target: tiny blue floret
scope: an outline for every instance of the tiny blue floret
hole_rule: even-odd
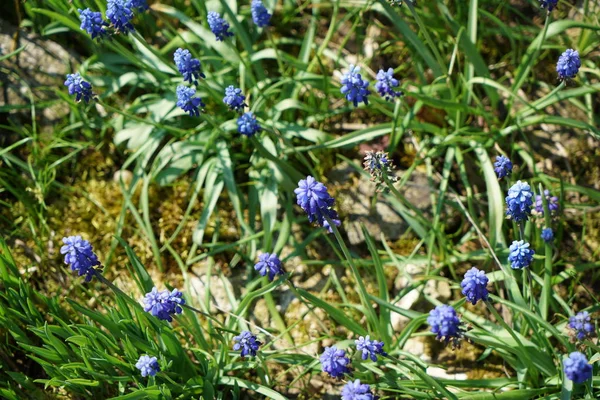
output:
[[[378,398],[372,392],[370,386],[367,384],[361,384],[361,381],[358,379],[354,381],[350,381],[343,387],[341,395],[341,400],[375,400]]]
[[[320,357],[320,361],[322,366],[322,370],[327,373],[332,377],[337,378],[341,378],[345,373],[349,372],[349,367],[350,361],[348,357],[346,357],[346,351],[339,349],[335,346],[331,347],[326,347],[323,353]]]
[[[591,317],[587,311],[583,311],[569,318],[568,327],[574,330],[575,335],[578,340],[582,340],[590,336],[594,333],[594,326],[591,322]]]
[[[276,275],[282,275],[286,272],[283,269],[282,264],[280,260],[276,254],[264,253],[259,256],[259,261],[255,265],[255,270],[258,271],[261,276],[268,276],[269,281],[272,281]]]
[[[233,111],[239,111],[243,109],[248,104],[245,104],[245,97],[242,93],[241,89],[237,88],[230,84],[225,90],[225,96],[222,101]]]
[[[227,37],[233,36],[233,33],[229,32],[230,25],[222,18],[219,13],[213,11],[209,11],[207,16],[207,20],[210,28],[213,33],[216,37],[216,41],[223,41]]]
[[[533,194],[529,185],[525,182],[517,181],[508,191],[508,195],[505,199],[507,207],[506,214],[512,218],[516,222],[527,220],[530,214],[533,203]]]
[[[374,340],[370,340],[370,336],[368,335],[365,337],[360,336],[358,340],[355,340],[357,351],[362,352],[361,356],[363,360],[367,360],[368,357],[373,361],[377,361],[377,355],[387,355],[383,350],[384,343]]]
[[[141,12],[146,10],[149,8],[147,2],[147,0],[130,0],[131,4],[131,8],[137,11]]]
[[[461,283],[462,290],[462,294],[466,296],[467,300],[474,305],[480,300],[486,301],[488,298],[488,294],[487,285],[489,280],[484,271],[481,271],[474,267],[465,273],[464,279]]]
[[[102,38],[108,34],[105,28],[107,24],[102,18],[102,12],[93,12],[88,8],[84,10],[78,9],[80,15],[80,19],[81,23],[80,28],[90,34],[92,39],[98,38]]]
[[[246,112],[237,119],[238,132],[248,137],[250,137],[261,131],[262,129],[257,120],[255,116],[252,112]]]
[[[349,70],[343,77],[341,81],[342,85],[341,89],[341,93],[345,95],[346,99],[354,104],[357,107],[359,102],[363,102],[368,105],[368,96],[371,92],[367,89],[370,83],[363,79],[360,73],[360,68],[350,64]]]
[[[435,309],[431,310],[427,319],[428,324],[431,326],[431,332],[435,334],[437,339],[447,343],[451,341],[456,344],[463,334],[461,327],[461,323],[455,309],[451,306],[442,304],[437,306]]]
[[[336,211],[332,208],[335,202],[334,198],[330,196],[324,184],[315,180],[312,176],[307,176],[306,179],[299,181],[298,186],[294,191],[297,196],[297,203],[306,213],[310,222],[315,223],[326,228],[332,233],[332,230],[327,219],[328,217],[336,226],[340,225],[339,217]]]
[[[67,74],[64,84],[68,89],[69,95],[76,95],[76,101],[78,102],[82,100],[87,103],[95,96],[92,92],[92,87],[90,83],[86,81],[81,77],[79,73],[73,74]]]
[[[261,0],[252,0],[251,6],[251,10],[252,18],[255,24],[259,27],[263,27],[268,25],[272,16],[267,9],[263,4]]]
[[[550,12],[557,6],[558,0],[538,0],[540,1],[540,5],[541,7],[547,9],[549,13]]]
[[[136,364],[136,368],[140,370],[142,377],[151,376],[155,376],[161,370],[156,357],[151,357],[147,355],[141,355]]]
[[[232,348],[237,351],[241,350],[240,356],[245,357],[248,355],[255,357],[259,348],[262,343],[257,340],[257,337],[248,331],[242,331],[239,336],[236,336],[232,339],[236,342]]]
[[[179,85],[176,90],[177,98],[177,106],[184,110],[191,116],[199,116],[200,112],[199,108],[206,106],[199,97],[194,97],[196,90],[195,88],[182,85]]]
[[[390,68],[386,71],[380,69],[376,76],[377,82],[375,85],[375,88],[382,97],[389,101],[393,100],[395,97],[399,97],[403,95],[403,91],[396,91],[392,88],[399,87],[399,81],[393,77],[393,70],[394,69]]]
[[[511,268],[516,269],[521,269],[527,267],[532,263],[534,254],[535,254],[534,250],[530,249],[530,244],[522,240],[520,241],[514,241],[509,248],[509,255],[508,260],[511,264]]]
[[[592,365],[589,364],[587,359],[585,355],[580,352],[571,352],[568,357],[564,359],[563,364],[565,376],[572,381],[577,384],[583,383],[592,377]]]
[[[185,301],[182,297],[182,293],[176,289],[171,292],[168,290],[158,291],[155,286],[150,293],[149,291],[145,296],[144,303],[144,311],[148,312],[152,315],[160,319],[170,322],[174,319],[171,317],[175,314],[181,314],[182,310],[181,305],[185,305]]]
[[[107,3],[106,18],[109,20],[116,31],[126,34],[129,32],[135,30],[131,22],[133,18],[132,4],[130,0],[108,0]]]
[[[512,172],[513,166],[510,160],[506,157],[502,155],[498,155],[494,164],[494,169],[498,178],[500,179],[511,174]]]
[[[184,49],[178,48],[174,54],[174,60],[175,64],[179,71],[183,76],[185,81],[192,83],[201,78],[205,78],[205,75],[200,71],[201,65],[200,61],[192,56],[188,49]]]
[[[556,70],[558,74],[559,79],[564,79],[562,80],[573,78],[576,76],[581,66],[581,62],[578,51],[571,49],[567,49],[559,58],[556,66]]]
[[[554,237],[554,233],[552,229],[553,228],[544,228],[541,233],[541,235],[540,235],[544,242],[549,243],[553,241]]]
[[[101,267],[101,265],[96,254],[94,253],[93,248],[89,241],[85,240],[80,236],[69,236],[62,239],[64,244],[59,251],[64,255],[64,263],[70,265],[72,271],[77,271],[79,276],[85,276],[85,282],[89,282]]]
[[[557,196],[552,196],[549,190],[544,190],[544,196],[546,199],[547,204],[550,214],[555,214],[559,209],[559,200]],[[536,195],[535,207],[535,211],[539,214],[543,216],[544,214],[543,200],[541,195]]]

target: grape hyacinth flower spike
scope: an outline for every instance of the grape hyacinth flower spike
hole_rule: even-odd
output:
[[[311,176],[307,176],[306,179],[299,181],[298,186],[294,191],[297,197],[297,203],[306,213],[310,222],[316,223],[320,226],[327,228],[329,232],[333,232],[328,220],[331,220],[337,226],[341,225],[336,211],[332,208],[335,202],[334,198],[330,196],[325,185]]]
[[[242,109],[248,105],[244,103],[246,97],[242,94],[242,90],[230,84],[225,90],[225,96],[223,99],[224,104],[226,104],[230,110],[235,111],[239,111],[244,110]]]
[[[540,6],[550,12],[557,6],[558,0],[539,0],[540,2]]]
[[[589,364],[587,359],[585,355],[580,352],[571,352],[568,357],[564,359],[563,364],[564,372],[566,377],[571,380],[576,384],[580,384],[583,383],[592,377],[592,365]]]
[[[85,282],[89,282],[93,277],[102,267],[89,241],[85,240],[80,236],[69,236],[62,239],[64,244],[59,251],[64,255],[64,263],[70,265],[71,271],[77,271],[79,276],[85,276]]]
[[[68,89],[69,95],[76,95],[76,101],[79,102],[82,100],[87,104],[94,96],[91,84],[82,78],[78,72],[74,74],[67,74],[64,84]]]
[[[387,355],[383,350],[384,343],[374,340],[370,340],[370,336],[368,335],[365,337],[360,336],[358,340],[355,340],[356,347],[357,351],[361,352],[361,356],[362,360],[366,360],[369,358],[373,361],[377,361],[377,355]]]
[[[255,265],[255,270],[258,271],[261,276],[268,276],[269,281],[273,281],[274,277],[277,275],[282,275],[285,273],[283,269],[282,264],[280,260],[276,254],[264,253],[259,256],[259,261]]]
[[[569,318],[568,327],[574,331],[575,337],[579,340],[583,340],[588,337],[592,335],[595,331],[594,326],[591,321],[591,317],[587,311],[583,311]]]
[[[342,85],[341,89],[341,93],[344,94],[346,99],[354,104],[355,108],[361,101],[368,105],[368,96],[371,92],[367,89],[370,83],[363,79],[360,73],[360,68],[350,64],[349,70],[343,77],[341,81]]]
[[[545,243],[551,243],[554,239],[554,233],[552,229],[553,228],[544,228],[542,231],[540,236]]]
[[[257,337],[248,331],[242,331],[239,336],[236,336],[232,339],[236,342],[232,348],[236,351],[242,350],[240,354],[243,358],[249,355],[255,357],[259,348],[262,343],[257,340]]]
[[[209,11],[207,16],[207,20],[211,31],[212,31],[215,36],[217,41],[224,41],[228,37],[233,36],[233,33],[229,31],[230,26],[228,22],[222,18],[220,14],[213,11]]]
[[[556,70],[558,74],[559,79],[563,80],[570,79],[574,78],[577,74],[581,66],[581,62],[578,51],[571,49],[567,49],[559,58],[556,66]]]
[[[246,112],[237,119],[238,131],[239,133],[249,137],[253,136],[261,131],[262,129],[257,120],[255,116],[252,112]]]
[[[428,324],[431,326],[431,332],[435,334],[437,339],[446,343],[452,342],[453,347],[457,346],[459,341],[462,337],[463,333],[460,320],[454,308],[448,305],[438,305],[435,309],[431,310],[427,319]]]
[[[175,64],[179,71],[183,76],[185,81],[192,83],[201,78],[205,78],[205,75],[201,71],[201,64],[199,60],[192,57],[191,53],[186,49],[178,48],[174,54],[174,60]]]
[[[184,110],[191,116],[199,116],[200,112],[199,108],[203,108],[205,105],[199,97],[194,97],[196,89],[192,87],[188,87],[184,85],[179,85],[176,90],[177,100],[177,106]]]
[[[397,181],[398,177],[394,173],[394,167],[393,163],[386,152],[380,151],[367,151],[365,155],[363,165],[365,170],[371,175],[371,179],[376,185],[376,190],[386,190],[385,179],[386,178],[393,182]]]
[[[181,314],[182,310],[181,306],[185,304],[185,301],[182,297],[182,293],[176,289],[171,292],[168,290],[158,291],[155,286],[150,293],[149,291],[145,296],[144,303],[144,311],[148,312],[152,315],[162,320],[172,322],[174,314]]]
[[[140,370],[142,377],[151,376],[155,376],[161,370],[156,357],[151,357],[147,355],[141,355],[136,364],[136,368]]]
[[[102,12],[94,12],[87,8],[84,10],[78,9],[80,19],[81,23],[80,28],[90,34],[92,39],[96,39],[97,38],[101,39],[107,35],[109,35],[105,28],[108,24],[102,19]]]
[[[387,101],[391,101],[395,98],[403,95],[403,91],[395,91],[393,88],[399,87],[399,81],[393,77],[393,69],[389,68],[386,72],[381,68],[376,75],[377,83],[375,84],[375,88],[382,97]]]
[[[118,32],[126,34],[134,30],[134,28],[131,22],[133,18],[132,2],[129,0],[108,0],[107,3],[106,17],[111,23],[114,29]]]
[[[147,10],[149,7],[147,3],[147,0],[130,0],[131,4],[131,8],[139,12],[141,12]]]
[[[544,194],[550,214],[555,214],[559,209],[559,200],[557,196],[552,196],[549,190],[544,190]],[[539,215],[543,216],[544,214],[543,199],[541,195],[536,195],[535,206],[535,210]]]
[[[530,249],[530,244],[522,240],[520,241],[514,241],[509,248],[509,255],[508,260],[511,264],[511,268],[516,269],[522,269],[528,267],[532,263],[534,254],[535,254],[534,250]]]
[[[512,218],[516,222],[520,222],[528,219],[530,214],[533,203],[533,194],[529,185],[525,182],[517,181],[508,191],[508,195],[505,199],[507,207],[506,214]]]
[[[264,27],[268,25],[272,16],[267,9],[263,4],[261,0],[252,0],[251,5],[251,11],[253,22],[259,27]]]
[[[513,166],[510,160],[506,157],[502,155],[498,155],[494,164],[494,169],[498,178],[500,179],[511,174],[513,169]]]
[[[356,379],[355,381],[350,381],[343,387],[341,395],[341,400],[376,400],[377,396],[374,395],[371,390],[370,385],[366,384],[362,384],[360,380]]]
[[[467,300],[474,305],[480,300],[487,301],[489,293],[488,294],[487,285],[489,280],[484,271],[481,271],[474,267],[465,273],[464,279],[461,283],[462,290],[462,294],[466,296]]]
[[[322,370],[327,373],[334,378],[341,378],[345,373],[349,372],[349,367],[350,361],[348,357],[346,357],[346,351],[339,349],[335,346],[330,347],[326,347],[323,353],[320,357],[320,361],[322,366]]]

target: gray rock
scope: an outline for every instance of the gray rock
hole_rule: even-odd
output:
[[[67,73],[73,72],[70,65],[74,63],[75,55],[54,41],[48,40],[22,30],[17,33],[17,28],[0,19],[0,44],[1,54],[7,54],[23,46],[26,48],[15,56],[3,61],[2,66],[10,72],[0,74],[0,80],[2,87],[0,91],[0,106],[12,105],[17,106],[29,106],[31,102],[31,95],[36,103],[54,98],[53,89],[62,87]],[[70,108],[61,101],[39,111],[38,116],[42,125],[50,124],[68,114]],[[27,119],[31,117],[30,107],[25,107],[10,111],[11,115]]]
[[[334,168],[327,176],[339,188],[336,193],[337,202],[340,212],[343,216],[343,227],[351,245],[358,245],[365,241],[361,227],[362,223],[374,239],[378,240],[382,232],[388,240],[398,240],[407,229],[408,225],[395,208],[382,194],[377,194],[375,184],[367,179],[360,177],[354,169],[346,163],[342,163]],[[409,202],[425,213],[431,208],[430,190],[426,175],[422,172],[414,171],[409,182],[400,191]],[[377,195],[377,202],[372,201]]]

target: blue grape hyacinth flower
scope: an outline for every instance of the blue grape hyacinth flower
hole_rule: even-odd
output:
[[[323,354],[320,357],[320,361],[322,366],[322,370],[327,373],[334,378],[341,378],[345,373],[349,372],[349,367],[350,361],[348,357],[346,357],[346,353],[343,349],[338,349],[335,345],[330,347],[325,347]]]
[[[299,181],[298,186],[294,191],[297,196],[297,203],[306,213],[310,222],[326,228],[331,232],[333,231],[327,220],[328,217],[336,226],[340,225],[339,217],[336,211],[332,208],[335,202],[334,198],[330,196],[325,185],[311,176],[307,176],[306,179]]]
[[[141,377],[151,376],[155,376],[161,370],[156,357],[151,357],[147,355],[142,355],[138,360],[135,366],[141,373]]]
[[[116,31],[126,34],[129,32],[135,30],[131,22],[133,18],[132,4],[130,0],[108,0],[107,3],[106,18],[109,20]]]
[[[541,237],[544,242],[549,243],[553,241],[554,237],[554,233],[552,229],[553,228],[544,228],[541,233]]]
[[[431,332],[435,334],[438,340],[446,342],[452,341],[455,346],[463,334],[460,320],[455,310],[451,305],[437,305],[435,309],[431,310],[427,319],[428,324],[431,326]]]
[[[261,131],[262,129],[257,120],[255,116],[252,112],[246,112],[237,119],[238,131],[239,133],[249,137],[253,136]]]
[[[571,49],[567,49],[559,58],[556,66],[556,70],[560,79],[564,80],[574,78],[577,74],[581,66],[581,62],[578,51]]]
[[[520,241],[514,241],[509,248],[509,253],[508,260],[511,264],[511,268],[516,269],[522,269],[529,266],[532,262],[535,251],[529,248],[530,244],[522,240]]]
[[[558,0],[539,0],[540,2],[540,6],[550,12],[557,6]]]
[[[374,340],[370,340],[370,336],[368,335],[365,337],[360,336],[358,340],[355,340],[357,351],[361,352],[361,356],[362,360],[366,360],[369,358],[373,361],[377,361],[377,355],[387,355],[383,350],[384,343]]]
[[[350,381],[342,388],[341,399],[344,400],[376,400],[377,396],[374,395],[371,390],[370,385],[366,384],[362,384],[360,380],[358,379],[354,381]]]
[[[141,12],[147,10],[149,7],[147,3],[147,0],[129,0],[131,3],[131,8],[137,11]]]
[[[510,160],[506,157],[502,155],[498,155],[494,164],[494,169],[498,178],[500,179],[511,174],[513,169],[513,166]]]
[[[205,75],[201,71],[201,64],[199,60],[192,57],[191,53],[186,49],[178,48],[174,54],[174,60],[175,64],[179,71],[183,76],[185,81],[192,83],[201,78],[205,78]]]
[[[368,96],[371,92],[367,89],[370,83],[363,79],[360,73],[360,68],[350,64],[349,70],[343,77],[341,81],[342,85],[341,89],[341,93],[344,94],[346,99],[354,104],[355,108],[360,101],[368,105]]]
[[[465,273],[463,281],[461,282],[462,294],[466,296],[467,300],[474,305],[480,300],[487,301],[489,293],[487,287],[489,280],[484,271],[481,271],[474,267]]]
[[[223,99],[224,104],[228,106],[230,110],[235,111],[239,111],[244,110],[242,109],[248,105],[245,102],[245,97],[242,93],[241,89],[231,85],[225,89],[225,96]]]
[[[388,101],[390,101],[397,97],[403,96],[403,91],[396,91],[392,88],[399,87],[399,81],[393,77],[393,69],[389,68],[386,72],[381,68],[376,75],[377,83],[375,84],[375,88],[382,97],[383,97]]]
[[[179,85],[176,90],[177,100],[177,106],[184,110],[191,116],[199,116],[200,112],[199,108],[203,108],[205,105],[199,97],[194,97],[196,89],[192,87],[188,87],[184,85]]]
[[[520,222],[527,219],[531,213],[531,209],[533,204],[533,194],[529,185],[525,182],[517,181],[508,191],[508,195],[505,199],[507,207],[506,214],[512,218],[516,222]]]
[[[80,28],[90,34],[92,39],[101,38],[105,37],[108,33],[105,28],[108,24],[103,20],[101,12],[95,12],[87,8],[84,10],[78,9],[79,16],[81,23]]]
[[[556,213],[559,209],[559,200],[557,196],[552,196],[549,190],[544,190],[544,196],[546,200],[550,213],[552,214]],[[543,199],[541,195],[536,195],[535,206],[535,211],[539,214],[543,216],[544,214]]]
[[[215,34],[217,41],[222,41],[229,37],[233,36],[233,33],[229,32],[230,26],[228,22],[221,17],[219,13],[213,11],[209,11],[207,16],[207,20],[211,31]]]
[[[78,72],[74,74],[67,74],[64,84],[68,89],[69,95],[76,95],[76,101],[78,102],[82,100],[87,104],[94,96],[91,84],[82,78]]]
[[[255,357],[259,348],[262,343],[257,340],[257,337],[248,331],[242,331],[239,336],[236,336],[232,339],[236,342],[232,348],[237,351],[241,350],[240,356],[245,357],[249,355]]]
[[[183,294],[175,288],[171,292],[168,290],[159,291],[155,286],[150,293],[149,291],[145,296],[144,303],[144,311],[148,312],[152,315],[162,320],[172,322],[174,314],[181,314],[183,310],[181,306],[185,304],[185,300],[182,298]]]
[[[259,27],[264,27],[268,25],[272,16],[267,9],[263,4],[261,0],[252,0],[251,5],[251,11],[253,22]]]
[[[575,335],[578,340],[582,340],[592,335],[595,331],[594,326],[591,321],[591,317],[587,311],[582,311],[575,315],[570,317],[569,320],[568,327],[573,330]]]
[[[70,265],[71,271],[77,271],[78,276],[85,276],[85,282],[89,282],[101,267],[101,265],[96,254],[94,253],[93,248],[89,241],[82,239],[81,235],[65,237],[62,240],[64,244],[60,249],[60,253],[64,255],[64,260],[65,264]]]
[[[259,256],[259,261],[255,265],[255,270],[258,271],[261,276],[268,276],[269,281],[273,281],[274,277],[277,275],[283,275],[285,272],[283,268],[280,260],[276,254],[264,253]]]
[[[579,384],[583,383],[592,377],[592,365],[589,364],[587,358],[583,353],[579,352],[571,352],[568,357],[564,359],[563,364],[564,372],[566,377],[574,382],[574,383]]]

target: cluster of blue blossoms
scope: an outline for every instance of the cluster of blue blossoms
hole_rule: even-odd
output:
[[[146,0],[107,0],[106,21],[100,13],[89,9],[79,10],[81,26],[93,39],[102,39],[113,33],[127,33],[134,31],[133,20],[135,13],[149,9]],[[340,226],[339,216],[334,208],[335,200],[324,185],[311,176],[299,181],[296,191],[297,203],[307,215],[310,222],[332,231],[332,224]],[[535,197],[528,183],[518,181],[509,188],[506,199],[506,215],[520,225],[529,219],[533,208],[538,215],[544,215],[544,202],[552,216],[558,213],[560,201],[547,190]],[[205,78],[199,59],[193,57],[189,50],[178,48],[174,54],[174,62],[184,81],[194,86],[179,85],[176,89],[177,105],[191,116],[198,116],[205,105],[200,97],[196,97],[198,81]],[[68,265],[88,282],[100,271],[101,265],[89,242],[78,236],[64,237],[61,251]],[[438,340],[457,345],[464,334],[464,327],[455,309],[449,305],[439,305],[429,313],[427,321]],[[172,322],[175,315],[182,313],[185,301],[181,292],[176,289],[159,291],[155,286],[144,298],[144,311],[161,320]],[[240,114],[237,123],[239,133],[251,137],[262,130],[253,112],[245,112],[246,98],[240,88],[230,85],[224,91],[223,103],[231,110]],[[356,107],[360,102],[368,104],[369,82],[362,77],[359,67],[350,64],[348,72],[343,75],[340,92]],[[488,301],[489,293],[487,287],[489,280],[485,273],[474,267],[467,271],[461,284],[462,293],[473,306],[480,301]],[[350,360],[345,350],[333,346],[325,348],[320,358],[322,370],[335,379],[351,373]],[[564,375],[575,383],[582,383],[591,378],[592,369],[583,353],[573,352],[563,360]],[[364,165],[374,179],[382,182],[386,179],[394,179],[390,157],[385,152],[367,152]],[[399,89],[400,83],[394,76],[392,68],[378,70],[375,89],[388,102],[404,95]],[[526,241],[520,240],[510,244],[508,260],[513,269],[528,268],[533,261],[534,251]],[[579,52],[568,48],[558,59],[556,70],[560,80],[575,78],[581,66]],[[277,275],[285,275],[282,263],[276,254],[262,253],[254,268],[259,274],[273,281]],[[65,85],[76,100],[87,103],[94,97],[91,84],[76,73],[67,75]],[[262,343],[250,331],[243,331],[233,338],[233,349],[240,352],[241,357],[256,356]],[[568,326],[578,341],[588,338],[595,332],[589,313],[584,311],[570,317]],[[357,379],[347,383],[342,390],[342,400],[372,400],[377,399],[370,386]],[[354,343],[363,360],[377,361],[379,356],[386,356],[383,343],[362,336]],[[234,36],[229,24],[218,12],[210,11],[207,16],[207,24],[218,42]],[[251,0],[251,13],[254,24],[261,28],[268,26],[272,16],[260,0]],[[156,375],[161,370],[157,358],[142,354],[135,365],[143,377]],[[494,169],[499,179],[511,176],[514,166],[507,157],[501,155],[495,160]],[[554,232],[549,226],[541,230],[541,238],[547,243],[554,241]],[[557,0],[540,0],[541,6],[551,12],[557,5]]]
[[[368,90],[369,82],[364,80],[360,72],[360,67],[351,64],[347,73],[344,74],[341,81],[342,85],[340,90],[347,100],[353,103],[356,108],[361,101],[368,105],[368,96],[372,93]],[[392,100],[403,95],[403,92],[393,90],[399,86],[399,81],[393,77],[393,69],[389,68],[386,72],[382,68],[376,76],[377,82],[375,86],[379,94],[387,100]]]

